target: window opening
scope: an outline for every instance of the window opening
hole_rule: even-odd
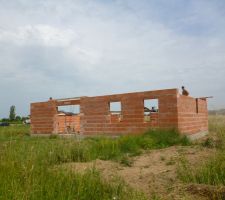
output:
[[[109,105],[110,109],[109,107],[110,111],[111,123],[116,122],[121,122],[122,120],[122,113],[121,106],[121,102],[110,102]]]
[[[79,133],[80,131],[80,105],[68,105],[64,106],[58,106],[57,124],[57,128],[56,128],[58,133],[68,133],[70,134],[75,133]]]
[[[153,113],[157,113],[159,112],[158,107],[158,99],[145,99],[144,102],[144,122],[150,122],[151,120],[151,116],[155,114]]]

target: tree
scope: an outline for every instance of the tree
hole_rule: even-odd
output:
[[[2,120],[0,121],[4,122],[8,122],[10,120],[7,118],[2,118]]]
[[[15,113],[16,108],[13,104],[10,108],[10,111],[9,118],[11,121],[15,120],[16,116],[16,111]]]
[[[22,121],[22,118],[20,116],[16,116],[15,120],[18,121]]]

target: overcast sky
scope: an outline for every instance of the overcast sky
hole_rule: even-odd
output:
[[[78,0],[0,0],[0,117],[8,117],[9,107],[15,104],[18,115],[28,115],[30,102],[45,101],[51,96],[54,98],[98,95],[169,88],[178,88],[182,85],[186,86],[192,96],[196,97],[203,96],[214,96],[209,102],[209,109],[225,107],[225,0],[219,0]]]

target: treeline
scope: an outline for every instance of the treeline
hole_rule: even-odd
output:
[[[0,119],[0,122],[16,123],[22,123],[26,121],[26,120],[30,118],[28,117],[27,117],[16,115],[16,108],[13,104],[10,108],[9,112],[9,116],[8,118],[4,118]]]

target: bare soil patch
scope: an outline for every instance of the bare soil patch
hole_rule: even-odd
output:
[[[201,196],[207,197],[207,199],[225,199],[225,187],[223,186],[216,186],[201,184],[190,184],[189,186],[188,184],[187,191],[188,191],[193,194],[197,194]]]
[[[181,157],[185,157],[193,166],[196,166],[202,164],[206,158],[213,154],[216,151],[213,149],[200,147],[202,146],[190,146],[186,147],[180,146],[175,146],[164,149],[156,150],[152,150],[141,155],[133,158],[133,162],[131,167],[124,166],[118,163],[111,161],[96,160],[91,162],[83,163],[67,163],[62,165],[63,168],[70,169],[81,173],[88,169],[94,168],[100,171],[102,177],[108,181],[112,180],[116,177],[122,178],[127,184],[134,188],[143,191],[151,199],[154,195],[163,199],[207,199],[206,196],[199,195],[199,193],[194,193],[187,190],[188,186],[181,183],[177,177],[177,170],[178,162]]]

